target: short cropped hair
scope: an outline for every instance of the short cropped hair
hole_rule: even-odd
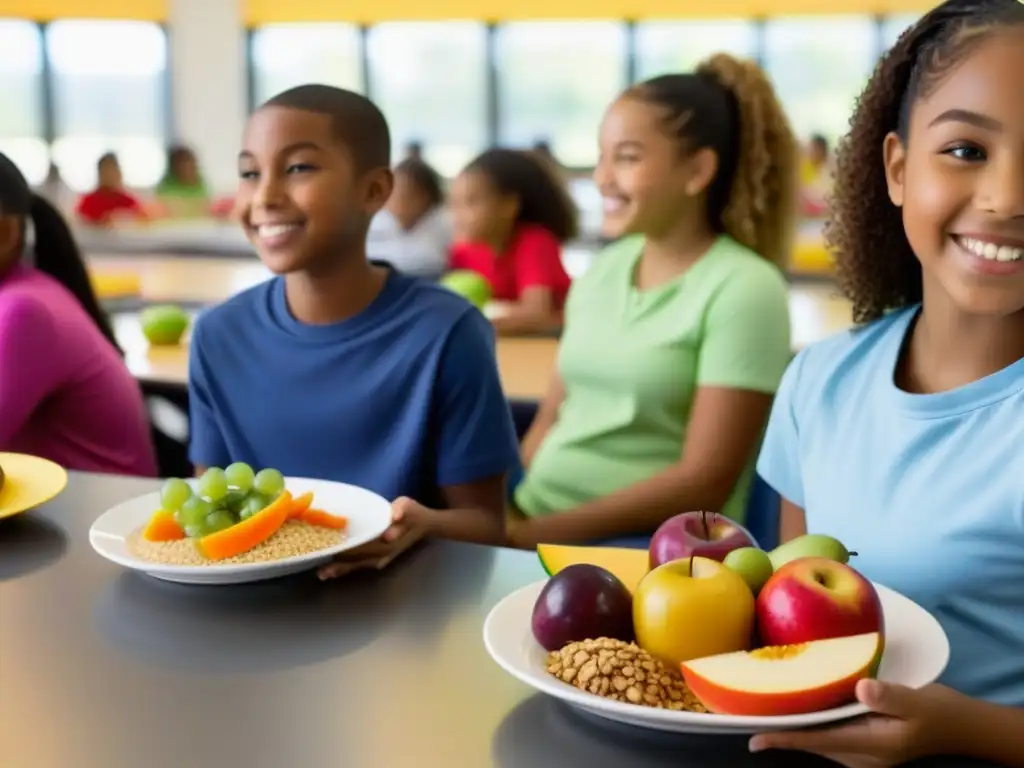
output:
[[[336,137],[351,151],[358,170],[364,171],[379,167],[389,167],[391,158],[391,139],[386,119],[378,107],[366,97],[352,91],[321,84],[308,84],[295,87],[278,94],[264,103],[262,107],[281,107],[306,111],[324,115],[331,119]]]

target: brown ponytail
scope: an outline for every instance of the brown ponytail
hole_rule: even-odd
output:
[[[795,232],[798,197],[798,147],[787,118],[766,75],[754,62],[739,60],[727,54],[716,54],[699,65],[695,73],[663,75],[631,87],[630,94],[666,109],[667,123],[689,152],[710,148],[718,157],[718,171],[707,190],[708,222],[715,232],[723,232],[777,265],[784,266],[790,255]]]
[[[787,117],[767,76],[756,63],[737,59],[725,54],[716,54],[698,66],[697,73],[712,77],[734,97],[738,109],[739,131],[735,172],[730,193],[722,214],[723,227],[729,235],[780,267],[784,267],[790,257],[796,230],[799,183],[798,145]]]

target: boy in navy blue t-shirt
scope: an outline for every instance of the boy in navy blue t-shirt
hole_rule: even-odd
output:
[[[275,467],[287,475],[323,478],[364,486],[390,499],[405,496],[454,508],[485,510],[477,516],[463,514],[439,518],[426,533],[475,540],[504,538],[505,475],[518,463],[518,444],[496,366],[493,331],[485,318],[465,300],[444,289],[366,259],[365,242],[370,220],[384,205],[392,189],[389,131],[383,115],[371,102],[358,94],[318,84],[288,90],[266,103],[249,120],[239,161],[240,179],[237,204],[243,227],[262,260],[278,276],[204,313],[194,328],[190,357],[191,460],[200,468],[243,461],[255,467]]]

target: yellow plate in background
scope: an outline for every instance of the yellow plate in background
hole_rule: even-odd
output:
[[[67,485],[68,477],[66,470],[59,465],[46,459],[23,454],[0,452],[0,465],[6,477],[0,491],[0,519],[18,514],[46,503],[60,494]]]

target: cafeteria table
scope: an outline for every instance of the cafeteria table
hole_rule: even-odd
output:
[[[499,337],[496,348],[499,368],[508,397],[534,399],[543,397],[555,368],[558,346],[557,340],[549,337]],[[793,285],[790,294],[793,351],[851,326],[850,304],[845,300],[836,296],[830,283]],[[151,383],[178,385],[187,382],[187,346],[171,347],[150,347],[142,334],[137,312],[118,312],[113,317],[115,332],[126,353],[127,364],[137,378]],[[216,292],[213,283],[198,276],[193,280],[183,280],[174,283],[183,294],[186,287],[195,286],[195,292]]]
[[[557,340],[549,337],[508,337],[498,339],[496,350],[498,365],[506,395],[511,398],[536,399],[543,397],[554,369],[558,346]],[[125,352],[126,364],[137,379],[145,383],[161,385],[182,386],[187,385],[188,344],[169,346],[150,346],[143,336],[137,313],[116,313],[112,319],[115,333]]]
[[[428,542],[380,572],[358,574],[323,584],[309,574],[242,586],[193,587],[164,583],[114,565],[93,552],[87,539],[91,522],[111,506],[158,487],[157,481],[73,472],[64,494],[36,511],[0,521],[0,766],[7,768],[322,768],[329,766],[360,768],[683,768],[805,767],[831,765],[815,758],[786,753],[747,754],[744,738],[691,737],[650,732],[588,718],[514,680],[489,659],[482,642],[482,624],[489,609],[509,593],[545,576],[533,554],[450,542]],[[922,763],[967,768],[969,761]]]

